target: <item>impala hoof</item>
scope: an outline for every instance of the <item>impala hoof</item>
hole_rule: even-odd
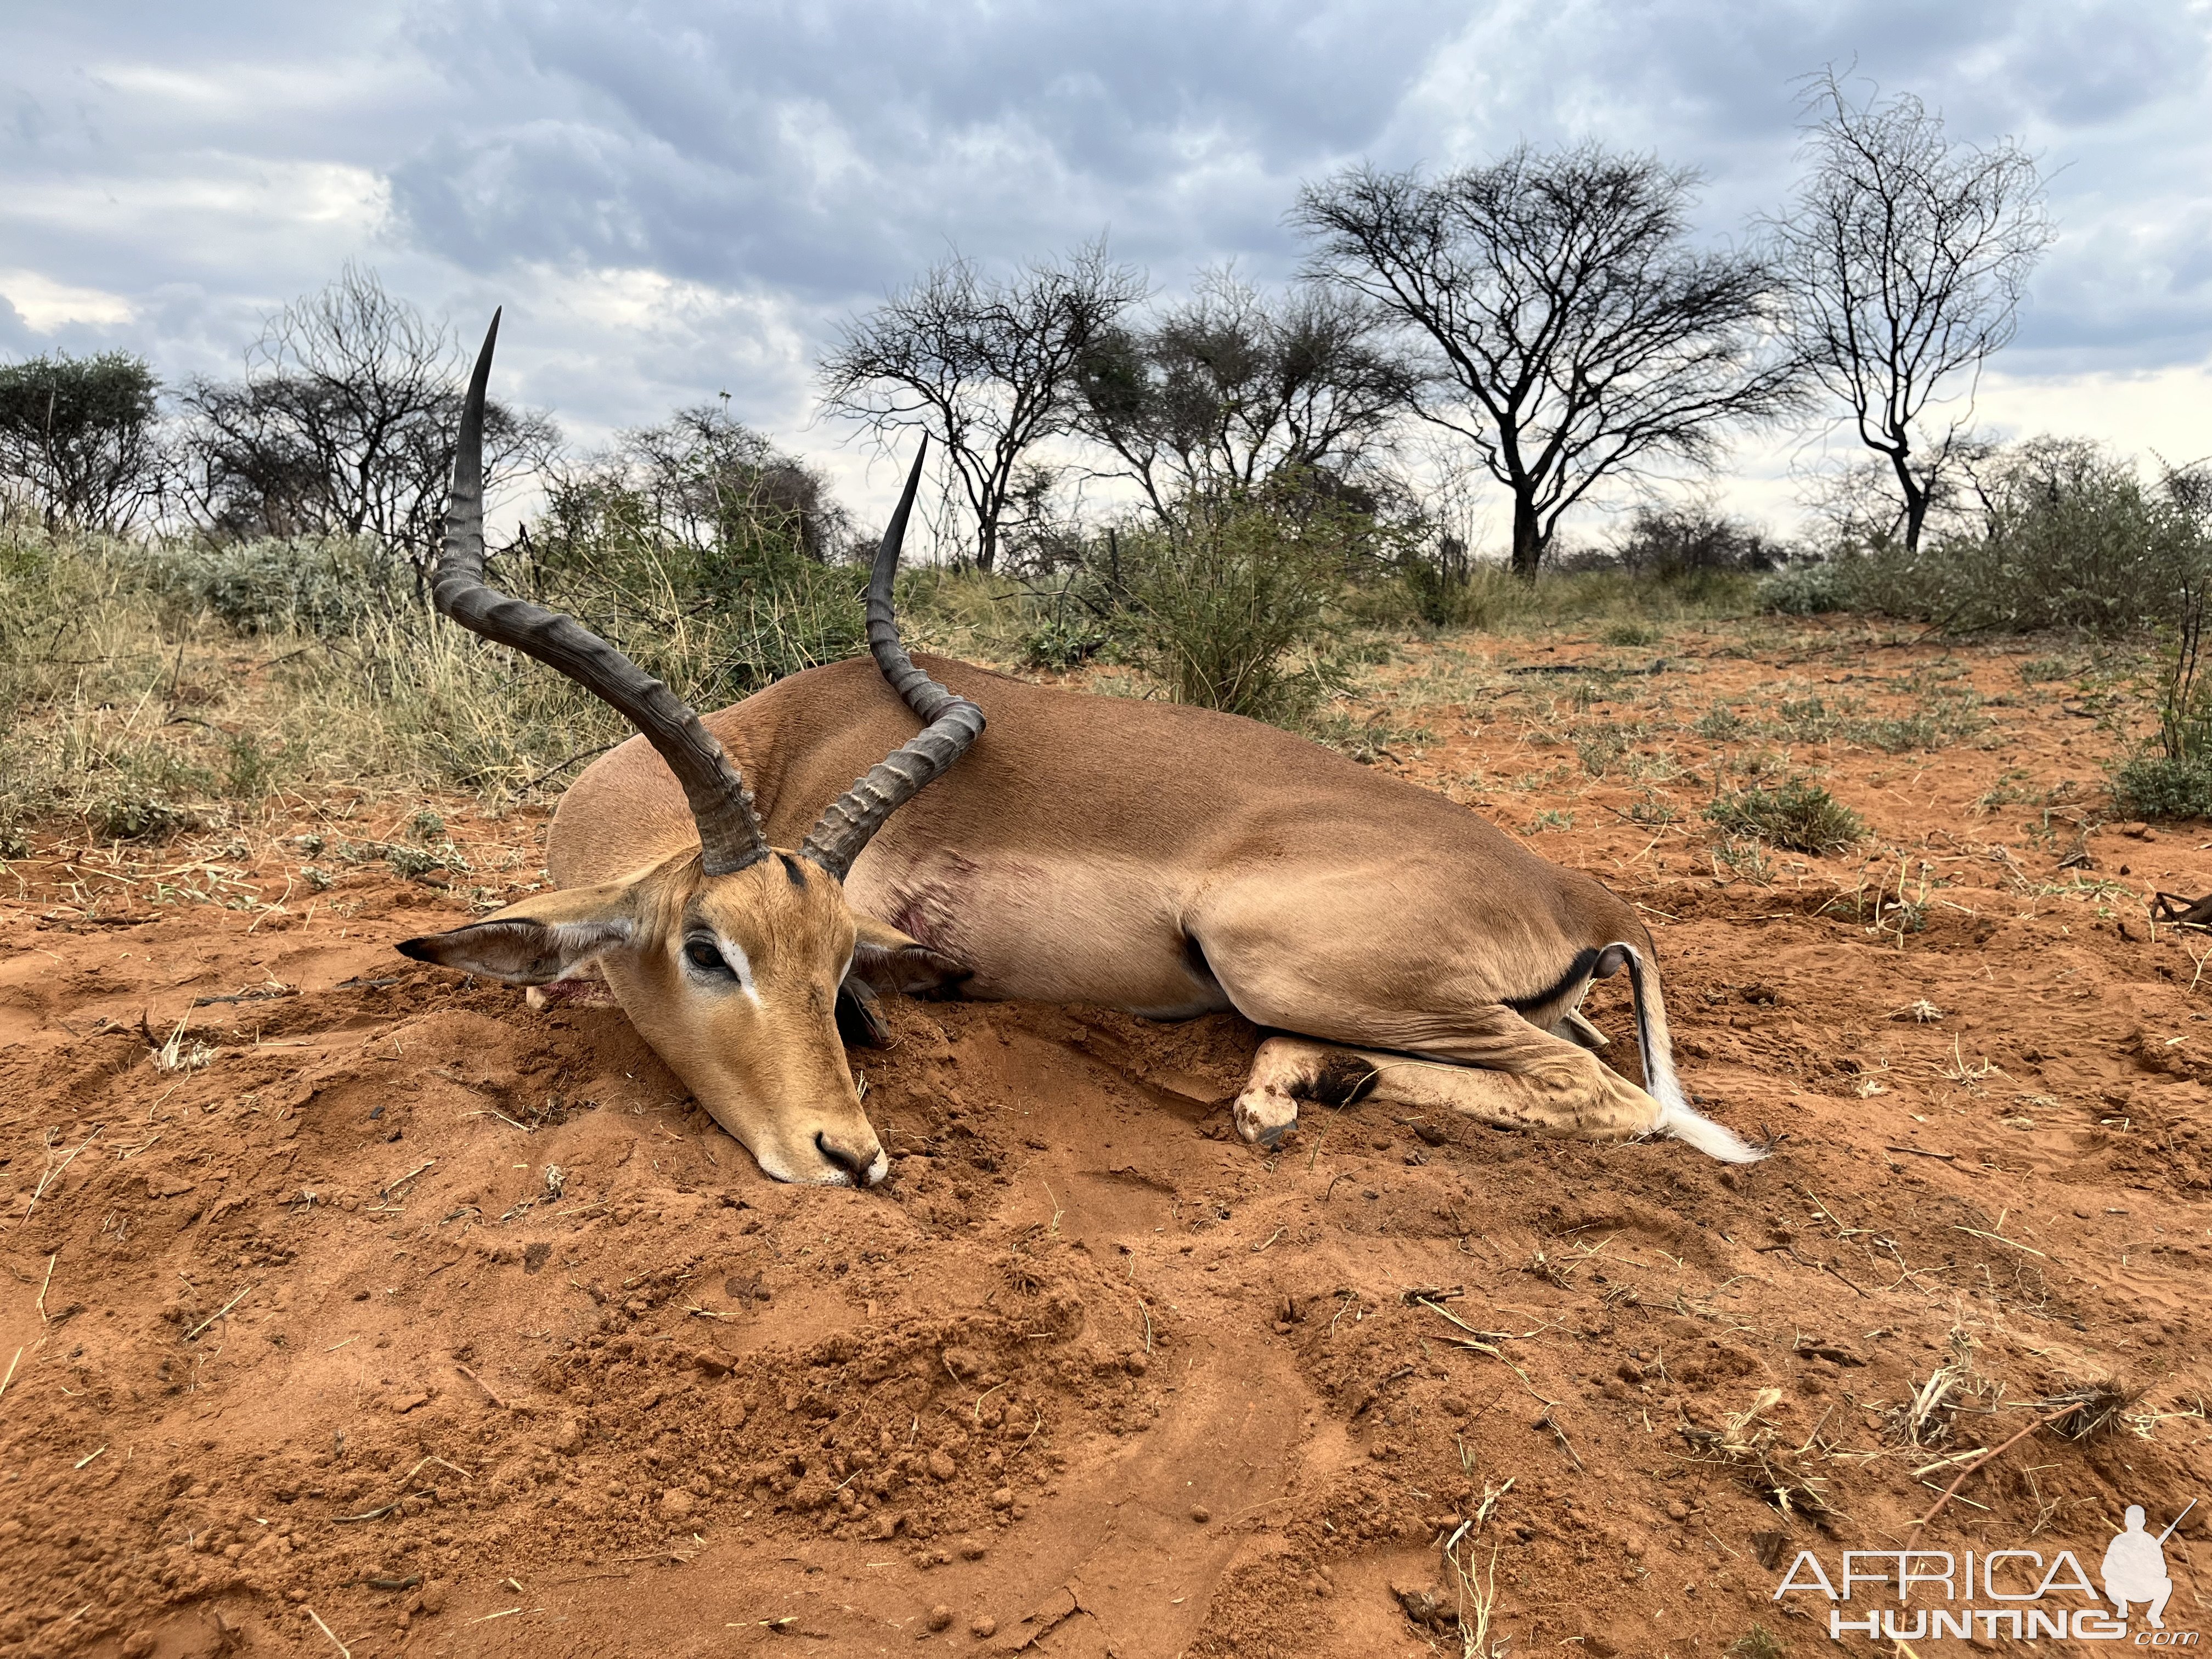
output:
[[[1296,1126],[1299,1104],[1295,1097],[1281,1088],[1270,1085],[1247,1090],[1235,1103],[1232,1115],[1238,1135],[1246,1142],[1268,1152],[1275,1151],[1285,1134]]]

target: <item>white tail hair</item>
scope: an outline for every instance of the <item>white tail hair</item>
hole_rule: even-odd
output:
[[[1680,1139],[1718,1160],[1736,1164],[1760,1162],[1768,1153],[1751,1146],[1729,1128],[1697,1111],[1689,1103],[1673,1065],[1671,1036],[1657,973],[1634,945],[1619,941],[1607,948],[1622,953],[1629,968],[1638,1042],[1647,1091],[1660,1103],[1661,1114],[1651,1132]]]

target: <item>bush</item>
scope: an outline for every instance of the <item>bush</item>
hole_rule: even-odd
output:
[[[1107,627],[1094,617],[1063,611],[1050,617],[1024,637],[1022,645],[1022,659],[1027,667],[1062,672],[1080,666],[1101,652],[1111,641]]]
[[[2139,757],[2123,763],[2115,775],[2112,790],[2118,810],[2124,816],[2148,819],[2212,818],[2212,756],[2200,755],[2180,759],[2161,755]]]
[[[1817,855],[1841,850],[1863,841],[1869,830],[1859,815],[1833,798],[1827,789],[1803,778],[1791,778],[1722,797],[1705,806],[1704,816],[1725,834],[1753,836],[1777,848]]]
[[[865,648],[864,570],[817,559],[812,538],[822,517],[805,488],[811,475],[765,451],[746,462],[678,458],[709,471],[704,483],[673,462],[674,483],[649,471],[641,479],[618,458],[558,487],[532,538],[491,562],[494,581],[569,613],[616,643],[648,672],[710,704],[737,700],[803,669],[855,654]],[[795,478],[788,504],[769,487],[787,474]],[[636,443],[661,435],[655,431],[629,435]]]
[[[149,575],[165,598],[211,615],[240,634],[260,635],[297,631],[326,638],[343,635],[370,617],[388,614],[396,604],[412,604],[412,573],[404,565],[379,555],[373,544],[332,538],[263,538],[240,542],[190,543],[156,546],[148,555]]]
[[[1291,726],[1307,719],[1340,681],[1331,663],[1311,653],[1334,635],[1328,613],[1341,586],[1346,539],[1337,513],[1325,508],[1297,515],[1261,497],[1226,494],[1189,497],[1163,526],[1129,532],[1120,538],[1125,610],[1117,624],[1136,658],[1176,701]]]
[[[1757,602],[1761,611],[1788,616],[1810,616],[1832,613],[1850,609],[1853,599],[1848,567],[1834,561],[1789,566],[1766,577],[1757,588]]]
[[[1783,564],[1787,550],[1756,527],[1718,513],[1706,504],[1671,507],[1644,506],[1636,509],[1614,551],[1621,565],[1634,573],[1672,579],[1695,572],[1766,572]]]
[[[195,816],[156,794],[126,790],[103,795],[91,804],[88,812],[88,824],[96,836],[102,840],[157,842],[198,823]]]
[[[1529,612],[1531,606],[1528,584],[1513,576],[1504,565],[1493,562],[1474,563],[1462,569],[1443,568],[1425,559],[1408,560],[1395,582],[1356,602],[1354,609],[1379,621],[1412,620],[1434,629],[1496,629]]]
[[[2191,476],[2169,474],[2157,487],[2146,486],[2130,465],[2087,441],[2044,438],[2000,452],[1977,479],[1984,504],[1980,524],[1929,539],[1915,553],[1881,540],[1844,554],[1827,568],[1846,606],[1929,623],[1951,633],[2073,628],[2106,634],[2130,632],[2168,620],[2179,586],[2212,563],[2202,515],[2192,509]]]

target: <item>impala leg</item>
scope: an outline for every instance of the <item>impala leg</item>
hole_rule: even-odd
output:
[[[1393,1053],[1282,1036],[1263,1042],[1234,1112],[1237,1127],[1246,1140],[1272,1147],[1295,1121],[1299,1101],[1310,1098],[1339,1104],[1369,1097],[1423,1110],[1455,1112],[1498,1127],[1596,1140],[1621,1140],[1656,1130],[1662,1109],[1646,1091],[1613,1072],[1584,1049],[1529,1025],[1508,1009],[1481,1017],[1464,1036],[1425,1041],[1419,1054]]]
[[[1263,1041],[1255,1054],[1251,1073],[1232,1109],[1236,1129],[1245,1141],[1273,1150],[1296,1122],[1301,1100],[1314,1100],[1334,1106],[1352,1103],[1372,1092],[1377,1071],[1359,1051],[1297,1037],[1273,1036]]]

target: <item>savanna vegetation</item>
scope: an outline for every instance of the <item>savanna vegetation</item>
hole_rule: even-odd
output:
[[[886,445],[933,445],[935,557],[909,560],[900,604],[916,643],[1022,672],[1078,676],[1097,691],[1192,702],[1302,729],[1364,760],[1388,746],[1352,694],[1413,642],[1574,629],[1612,648],[1662,647],[1675,626],[1851,614],[1951,636],[2049,635],[2048,651],[2132,665],[2106,677],[2127,751],[2108,781],[2111,812],[2142,817],[2212,812],[2212,707],[2199,663],[2212,550],[2212,477],[2055,436],[1997,443],[1966,424],[1960,386],[2009,338],[2024,283],[2049,234],[2037,164],[2015,147],[1959,144],[1911,97],[1859,105],[1826,76],[1808,82],[1806,167],[1798,194],[1725,254],[1692,241],[1695,173],[1589,145],[1512,155],[1442,176],[1358,169],[1308,185],[1290,213],[1311,256],[1297,281],[1270,292],[1222,270],[1168,297],[1097,242],[1002,276],[956,256],[848,327],[821,363],[823,407]],[[270,319],[240,378],[167,389],[135,358],[41,356],[0,371],[0,851],[18,851],[43,821],[107,840],[156,838],[282,793],[368,780],[514,800],[554,789],[623,732],[603,705],[442,623],[426,604],[464,364],[458,335],[356,268]],[[503,585],[576,613],[702,707],[858,650],[866,536],[816,471],[710,404],[578,453],[547,415],[494,404],[488,425],[491,480],[532,502],[493,564]],[[1838,424],[1868,459],[1815,481],[1813,528],[1790,540],[1718,511],[1704,488],[1746,428]],[[1825,852],[1855,842],[1858,821],[1808,772],[1747,781],[1715,772],[1701,815],[1726,847]],[[1805,741],[1899,749],[1966,736],[1972,717],[1936,695],[1905,718],[1787,700],[1763,722]],[[1502,557],[1478,553],[1473,522],[1492,501],[1510,510]],[[1640,502],[1606,520],[1570,515],[1600,501]]]

